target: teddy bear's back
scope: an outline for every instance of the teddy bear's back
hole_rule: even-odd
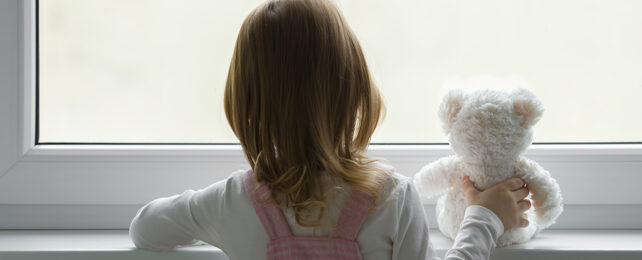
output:
[[[460,160],[456,163],[460,164],[456,168],[461,170],[464,175],[469,177],[475,184],[478,189],[484,190],[489,188],[508,179],[516,177],[520,177],[520,173],[516,169],[520,160],[518,157],[518,160],[491,165],[487,164],[482,164],[470,163]]]

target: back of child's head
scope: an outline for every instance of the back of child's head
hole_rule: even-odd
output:
[[[245,19],[238,36],[227,79],[224,100],[227,119],[243,148],[257,179],[272,190],[274,200],[294,209],[297,223],[304,226],[318,226],[326,204],[324,192],[321,188],[321,175],[326,174],[340,179],[352,188],[377,196],[377,181],[373,173],[376,169],[368,165],[371,161],[364,154],[373,132],[382,114],[383,104],[379,93],[372,81],[363,53],[355,36],[336,7],[330,2],[322,0],[272,0],[258,7]],[[309,215],[314,209],[320,209],[314,218]]]

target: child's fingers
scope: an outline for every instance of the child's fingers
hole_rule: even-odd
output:
[[[465,194],[474,194],[482,191],[480,191],[480,190],[475,187],[473,182],[470,180],[469,176],[465,176],[462,181],[461,185],[463,190]]]
[[[524,187],[521,188],[516,190],[512,192],[511,193],[516,202],[519,201],[520,201],[527,197],[529,193],[528,189],[527,189]]]
[[[522,188],[525,184],[523,180],[519,178],[512,178],[504,181],[503,184],[506,187],[510,190],[513,191]]]
[[[529,223],[528,219],[524,216],[520,219],[520,223],[519,224],[521,228],[526,227],[530,224]]]
[[[520,201],[517,204],[518,209],[523,212],[529,210],[531,206],[531,204],[530,200],[524,199]]]

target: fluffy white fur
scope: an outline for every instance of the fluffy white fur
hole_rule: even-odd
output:
[[[453,90],[446,94],[441,105],[439,114],[445,132],[448,136],[450,145],[457,155],[442,158],[423,167],[415,177],[416,185],[425,198],[441,195],[437,203],[437,217],[439,227],[443,234],[454,240],[465,212],[465,201],[460,186],[463,176],[469,176],[478,189],[486,189],[509,178],[516,177],[522,178],[531,190],[530,198],[534,206],[526,213],[530,223],[528,227],[505,232],[498,240],[498,245],[503,246],[527,241],[541,230],[552,225],[563,210],[562,199],[559,186],[549,173],[535,162],[526,158],[521,155],[532,142],[532,127],[540,118],[543,112],[543,108],[539,100],[528,90],[521,88],[511,92],[480,90],[468,93],[458,90]]]

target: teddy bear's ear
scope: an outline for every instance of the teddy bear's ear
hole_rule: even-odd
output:
[[[443,128],[446,133],[449,133],[451,125],[454,123],[457,115],[460,111],[462,107],[463,103],[465,99],[465,95],[463,91],[459,89],[455,89],[450,91],[445,95],[441,104],[439,112],[439,116],[443,124]]]
[[[523,127],[530,127],[536,124],[542,116],[544,109],[541,103],[534,94],[526,89],[521,88],[516,90],[512,93],[513,99],[513,106],[515,114],[520,118]]]

